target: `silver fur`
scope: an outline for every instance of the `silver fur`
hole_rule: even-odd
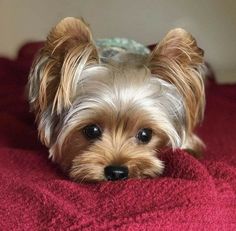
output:
[[[144,111],[149,115],[149,119],[161,126],[163,130],[169,138],[169,145],[173,148],[181,147],[185,141],[185,113],[183,100],[175,86],[162,80],[157,76],[153,76],[145,66],[145,56],[140,56],[128,54],[122,54],[122,56],[117,56],[113,59],[109,60],[108,64],[101,64],[89,66],[81,71],[81,64],[75,73],[74,82],[76,86],[76,95],[73,100],[71,107],[63,111],[60,116],[59,126],[57,123],[57,131],[55,131],[56,121],[56,114],[52,112],[52,105],[47,108],[43,113],[39,123],[39,129],[43,129],[45,134],[45,138],[50,149],[50,157],[53,157],[55,143],[62,145],[65,138],[72,129],[92,114],[96,113],[96,108],[105,107],[108,111],[112,111],[113,115],[131,110],[135,111],[139,110]],[[39,84],[42,78],[42,71],[47,61],[47,57],[41,57],[38,61],[36,66],[31,72],[29,95],[30,102],[33,103],[38,96],[39,92]],[[52,136],[57,132],[57,139],[52,141]]]

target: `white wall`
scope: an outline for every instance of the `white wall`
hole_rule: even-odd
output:
[[[161,39],[168,30],[175,27],[183,27],[192,33],[197,39],[201,47],[205,50],[206,58],[212,65],[217,74],[219,82],[232,81],[236,81],[236,0],[39,0],[0,0],[0,54],[7,55],[13,58],[19,46],[27,40],[40,40],[45,39],[47,33],[52,26],[62,18],[68,16],[81,16],[90,23],[95,36],[100,38],[117,36],[132,38],[144,44],[151,44],[156,42]]]

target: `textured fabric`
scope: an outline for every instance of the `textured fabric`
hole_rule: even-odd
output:
[[[95,42],[100,54],[100,57],[103,62],[106,62],[107,58],[110,58],[115,56],[124,52],[128,52],[134,54],[147,55],[151,52],[150,51],[148,48],[141,44],[133,40],[125,38],[121,38],[115,37],[116,38],[101,39],[97,39]]]
[[[160,156],[165,162],[166,167],[163,176],[153,179],[138,180],[134,179],[117,182],[105,182],[93,184],[80,184],[72,182],[53,164],[47,158],[47,151],[37,140],[37,133],[33,116],[28,111],[28,106],[24,96],[24,87],[33,55],[38,46],[34,44],[28,44],[21,49],[17,60],[13,61],[4,58],[0,58],[0,162],[0,230],[110,230],[114,229],[121,230],[236,230],[236,85],[228,86],[219,86],[213,83],[209,84],[207,88],[207,106],[205,119],[198,132],[208,146],[204,158],[200,160],[195,159],[183,151],[167,151]]]

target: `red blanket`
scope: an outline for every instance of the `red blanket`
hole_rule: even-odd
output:
[[[0,161],[0,230],[109,230],[113,229],[124,230],[236,230],[236,85],[228,86],[219,86],[211,83],[207,88],[207,106],[205,120],[198,132],[207,145],[207,150],[203,160],[197,160],[183,151],[169,152],[163,153],[161,157],[165,162],[166,168],[163,176],[159,178],[140,180],[134,179],[117,182],[105,182],[93,184],[80,184],[72,182],[53,164],[47,158],[47,151],[37,140],[37,134],[33,116],[28,113],[28,106],[24,96],[24,86],[27,80],[27,76],[32,59],[32,55],[37,48],[38,44],[30,44],[21,49],[17,60],[13,61],[4,58],[0,58]]]

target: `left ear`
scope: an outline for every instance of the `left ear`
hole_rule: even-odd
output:
[[[93,40],[91,31],[88,26],[83,20],[71,17],[69,17],[62,20],[51,30],[43,47],[37,56],[31,68],[28,84],[29,99],[31,110],[35,112],[38,125],[39,134],[41,140],[46,146],[51,147],[53,138],[57,136],[55,131],[61,114],[71,106],[77,94],[77,84],[81,79],[82,72],[91,65],[95,65],[99,63],[99,59],[98,52],[94,43]]]
[[[198,47],[196,41],[191,34],[180,28],[178,28],[170,31],[159,44],[155,47],[153,51],[150,55],[148,61],[148,66],[152,74],[156,75],[160,78],[175,85],[180,93],[183,97],[185,104],[187,124],[186,123],[188,132],[192,132],[192,131],[195,126],[202,118],[204,110],[205,103],[204,84],[202,76],[203,72],[204,63],[203,56],[203,50]]]

